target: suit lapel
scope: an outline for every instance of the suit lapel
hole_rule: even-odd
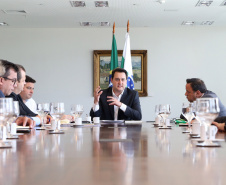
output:
[[[120,102],[124,103],[125,105],[126,103],[127,98],[128,100],[127,95],[127,88],[125,88],[122,96]]]
[[[114,120],[114,106],[110,105],[109,106],[109,102],[107,102],[111,115]],[[107,96],[113,96],[112,93],[112,88],[109,88],[109,90],[107,94]],[[108,101],[108,98],[107,99]]]
[[[25,110],[25,104],[23,104],[23,101],[20,95],[18,93],[17,98],[19,103],[23,110]]]

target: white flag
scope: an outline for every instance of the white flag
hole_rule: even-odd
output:
[[[132,68],[131,54],[130,47],[130,40],[129,33],[126,33],[126,39],[124,47],[122,59],[121,64],[121,68],[123,68],[128,72],[127,87],[130,89],[134,89],[133,73]]]

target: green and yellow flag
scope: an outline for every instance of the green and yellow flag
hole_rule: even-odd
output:
[[[113,70],[118,67],[118,57],[117,46],[115,37],[114,32],[115,34],[115,24],[114,22],[113,29],[113,35],[112,44],[111,57],[110,68],[109,83],[109,87],[113,86],[112,85],[111,80],[112,74],[112,70]]]

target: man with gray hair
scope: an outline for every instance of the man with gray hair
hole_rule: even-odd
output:
[[[6,60],[1,60],[0,58],[0,98],[5,98],[5,96],[8,96],[13,92],[15,87],[17,87],[17,74],[19,70],[17,65],[14,64]],[[25,126],[27,125],[31,128],[33,128],[35,122],[31,119],[27,117],[18,117],[15,122],[18,124],[16,125],[21,125]]]
[[[0,98],[4,98],[6,96],[11,94],[16,86],[18,67],[14,64],[8,61],[4,60],[0,60]]]

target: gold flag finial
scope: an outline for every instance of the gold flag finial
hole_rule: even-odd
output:
[[[113,28],[113,35],[115,32],[115,23],[114,21]]]
[[[129,33],[129,21],[128,19],[127,26],[127,33]]]

